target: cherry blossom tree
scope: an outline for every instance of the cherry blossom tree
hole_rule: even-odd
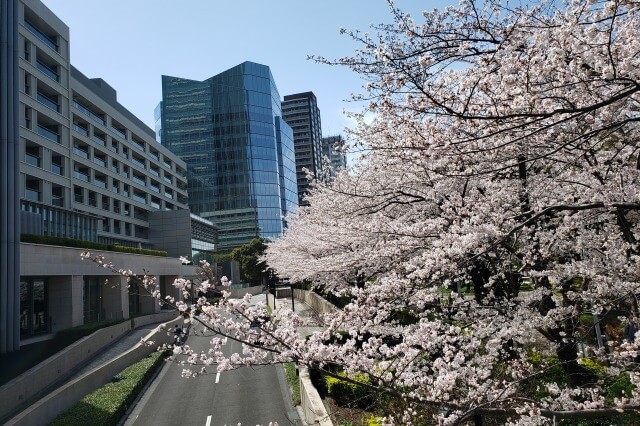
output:
[[[515,6],[507,2],[463,0],[459,6],[425,13],[417,20],[390,4],[393,23],[371,27],[374,34],[342,31],[361,45],[353,57],[318,61],[350,68],[366,80],[365,92],[355,98],[367,104],[350,136],[352,148],[364,151],[354,168],[338,174],[330,185],[317,182],[306,206],[290,219],[286,235],[268,245],[265,261],[279,276],[308,283],[351,300],[344,308],[324,319],[323,330],[303,339],[296,331],[302,320],[286,310],[267,320],[264,305],[251,309],[251,296],[236,301],[226,296],[213,306],[202,297],[195,306],[179,305],[182,312],[201,322],[203,332],[215,333],[210,353],[195,354],[183,347],[194,367],[184,374],[195,377],[212,364],[219,370],[241,366],[292,361],[336,376],[336,365],[347,373],[344,380],[367,376],[362,386],[395,402],[385,421],[396,424],[463,424],[479,414],[502,414],[513,424],[545,424],[555,418],[604,417],[639,408],[637,361],[640,339],[609,337],[596,344],[589,337],[607,316],[621,326],[636,321],[639,282],[640,158],[638,150],[640,110],[640,2],[576,0],[570,2],[546,1]],[[245,342],[244,353],[225,358],[220,349],[222,336]],[[628,383],[628,390],[614,395],[602,391],[610,379]],[[542,381],[551,370],[560,368],[562,378]]]
[[[598,378],[580,357],[593,356],[613,375],[634,370],[635,342],[611,344],[609,350],[579,350],[587,340],[581,320],[587,314],[598,319],[614,311],[621,321],[635,321],[637,312],[639,183],[638,124],[640,117],[640,3],[633,1],[545,2],[516,7],[502,2],[462,1],[460,6],[424,13],[420,23],[391,4],[394,23],[374,27],[376,34],[344,31],[361,45],[355,56],[322,62],[349,67],[367,80],[366,93],[357,98],[369,103],[350,135],[355,147],[366,151],[352,174],[342,173],[330,187],[318,183],[307,207],[293,220],[285,237],[269,245],[267,261],[280,274],[355,298],[329,325],[329,331],[347,330],[355,341],[365,340],[361,350],[333,355],[330,361],[370,375],[379,388],[398,393],[407,404],[401,423],[428,411],[429,405],[446,409],[440,416],[451,422],[466,420],[474,413],[496,409],[533,418],[555,411],[602,409],[614,403],[603,396]],[[543,370],[529,361],[531,351],[553,350],[566,374],[566,383],[549,385],[544,398],[533,398],[522,391]],[[615,401],[617,408],[638,403],[635,391]],[[408,311],[415,317],[411,324],[398,322],[396,313]],[[532,291],[519,291],[523,276],[532,281]],[[459,294],[463,287],[473,288],[473,297]],[[447,289],[455,291],[443,301]]]

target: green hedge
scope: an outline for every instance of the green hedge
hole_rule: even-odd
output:
[[[21,234],[21,241],[29,243],[42,244],[88,249],[119,252],[166,257],[167,255],[167,251],[154,250],[146,249],[142,249],[117,245],[109,245],[87,241],[68,238],[41,235],[27,234]]]
[[[375,401],[375,396],[370,388],[329,376],[325,376],[325,382],[328,394],[333,397],[338,404],[353,407],[367,408],[372,406]],[[368,378],[362,374],[347,376],[352,380],[366,384],[370,384]],[[340,375],[344,375],[342,372]]]
[[[70,343],[80,339],[81,338],[91,334],[99,329],[115,325],[125,321],[126,320],[116,320],[112,321],[103,321],[85,324],[80,326],[75,327],[61,330],[56,333],[55,338]]]
[[[291,392],[292,402],[294,406],[300,405],[301,403],[300,387],[299,378],[297,372],[296,363],[289,362],[284,364],[284,368],[287,380],[290,386]]]
[[[163,362],[162,353],[156,352],[146,358],[132,365],[115,376],[113,382],[107,384],[84,398],[68,410],[57,417],[50,425],[57,426],[79,426],[89,425],[93,426],[110,425],[117,425],[135,399],[154,372]]]

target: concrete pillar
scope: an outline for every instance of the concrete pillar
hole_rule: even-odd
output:
[[[71,277],[71,315],[72,327],[78,326],[84,324],[84,277],[81,275],[75,275]]]
[[[73,319],[72,315],[73,309],[73,299],[72,276],[53,276],[48,278],[48,310],[51,321],[51,329],[54,333],[60,330],[73,327]]]
[[[160,307],[158,303],[157,299],[148,294],[147,290],[141,289],[140,294],[140,303],[141,313],[149,314],[152,313],[160,312]],[[157,285],[160,285],[160,276],[155,276]]]
[[[114,277],[109,280],[115,283],[117,279],[119,283],[120,306],[122,310],[123,319],[128,319],[130,315],[129,314],[129,295],[127,281],[126,277],[118,276],[119,277]]]
[[[19,216],[19,116],[18,89],[19,83],[18,60],[18,0],[0,0],[0,353],[16,351],[20,348],[19,289],[20,283],[19,260],[20,223]]]
[[[103,319],[109,321],[116,320],[120,320],[124,318],[122,290],[122,277],[118,276],[113,277],[100,277],[100,281],[102,297],[102,308],[104,315]],[[124,300],[126,303],[128,312],[128,302]],[[125,288],[126,286],[126,279],[125,281]]]

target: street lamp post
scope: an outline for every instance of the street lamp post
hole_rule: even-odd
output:
[[[292,305],[292,309],[294,313],[295,311],[295,299],[294,295],[293,284],[290,284],[291,297]]]

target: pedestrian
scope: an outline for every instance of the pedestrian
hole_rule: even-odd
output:
[[[183,329],[177,324],[175,325],[174,334],[174,346],[181,346],[182,342]]]

